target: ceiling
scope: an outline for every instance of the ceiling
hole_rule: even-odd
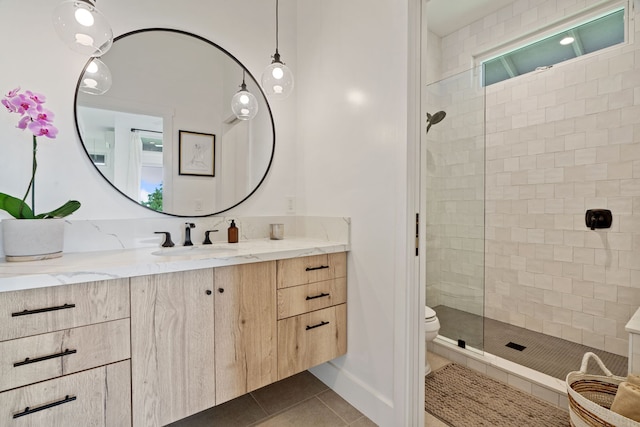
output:
[[[514,2],[516,0],[430,0],[427,4],[427,15],[428,29],[434,33],[441,37],[445,36],[469,24]]]

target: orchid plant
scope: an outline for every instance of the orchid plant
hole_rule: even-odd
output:
[[[33,134],[32,141],[32,164],[31,179],[22,200],[0,192],[0,209],[5,211],[17,219],[31,219],[60,218],[71,214],[81,207],[80,201],[70,200],[60,207],[50,212],[35,215],[35,177],[37,166],[36,156],[37,150],[37,137],[43,136],[54,140],[59,130],[51,124],[55,114],[42,106],[46,100],[44,96],[27,90],[20,92],[20,87],[8,92],[0,102],[5,106],[9,113],[19,114],[20,118],[16,127],[23,130],[27,129]],[[25,202],[31,192],[31,207]]]

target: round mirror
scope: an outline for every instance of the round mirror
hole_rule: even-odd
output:
[[[103,93],[102,81],[90,73],[95,66],[90,59],[81,73],[76,90],[75,105],[76,127],[85,151],[96,168],[113,187],[133,201],[155,211],[177,216],[206,216],[220,213],[236,206],[248,198],[264,180],[272,162],[275,145],[275,130],[270,108],[262,90],[254,78],[238,60],[221,47],[197,35],[173,29],[144,29],[125,34],[116,38],[111,49],[99,59],[108,67],[107,91]],[[232,111],[232,99],[244,83],[257,100],[257,114],[248,120],[244,115],[241,120]]]

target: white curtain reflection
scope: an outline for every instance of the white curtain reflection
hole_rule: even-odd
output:
[[[127,176],[126,183],[126,195],[134,200],[139,201],[140,197],[141,175],[141,169],[142,163],[141,159],[142,155],[142,142],[140,132],[132,129],[129,147],[128,163],[126,172]]]

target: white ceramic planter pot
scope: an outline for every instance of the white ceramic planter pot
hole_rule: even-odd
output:
[[[3,219],[1,223],[2,227],[2,239],[5,256],[6,261],[30,261],[47,259],[61,257],[63,253],[64,233],[64,228],[65,220],[61,218],[54,219]]]

